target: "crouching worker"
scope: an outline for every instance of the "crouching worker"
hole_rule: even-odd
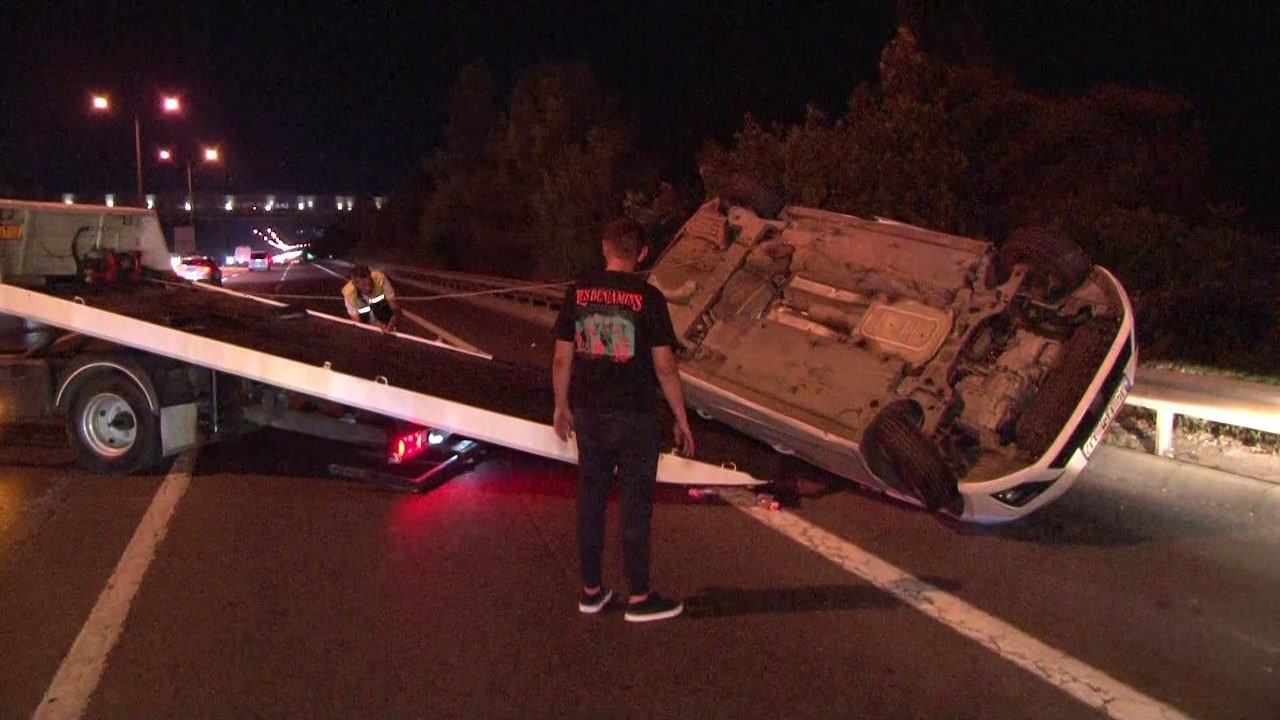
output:
[[[400,308],[395,296],[393,287],[385,274],[362,264],[356,264],[351,268],[348,281],[341,291],[348,315],[354,321],[376,326],[385,333],[394,331],[400,314]]]

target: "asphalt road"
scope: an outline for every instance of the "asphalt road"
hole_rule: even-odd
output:
[[[121,478],[94,477],[77,471],[57,427],[7,428],[0,444],[0,717],[26,717],[71,707],[82,717],[425,717],[1276,718],[1280,713],[1280,487],[1105,446],[1080,481],[1063,499],[1018,524],[993,528],[959,526],[866,493],[802,464],[780,461],[776,490],[784,509],[762,510],[741,494],[695,499],[679,488],[662,488],[655,512],[654,575],[658,590],[688,599],[686,616],[650,626],[627,624],[616,607],[595,618],[576,610],[572,467],[496,449],[426,494],[407,494],[332,478],[326,467],[346,457],[342,446],[270,430],[200,450],[189,473]],[[405,305],[433,326],[507,359],[547,363],[550,353],[544,327],[452,301],[412,300]],[[283,294],[338,315],[337,277],[299,265],[284,271],[227,276],[226,287]],[[622,585],[614,515],[605,580]]]

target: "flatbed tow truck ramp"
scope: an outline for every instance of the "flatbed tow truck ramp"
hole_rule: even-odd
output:
[[[275,393],[328,401],[397,422],[441,431],[487,445],[499,446],[576,464],[576,445],[559,441],[550,425],[553,401],[548,370],[518,366],[401,333],[386,334],[342,319],[221,289],[153,279],[132,283],[99,284],[67,283],[36,289],[0,283],[0,312],[70,333],[48,344],[48,408],[67,417],[69,438],[88,465],[107,472],[131,471],[192,446],[217,439],[241,420],[264,417],[263,396]],[[773,452],[723,427],[700,423],[699,460],[664,453],[659,464],[659,481],[690,485],[757,485],[761,473],[768,473],[776,460]],[[85,405],[132,412],[133,418],[96,431]],[[135,442],[147,443],[141,462],[125,466],[112,444],[113,432],[131,453]],[[60,361],[53,360],[53,349],[75,349]],[[110,375],[110,382],[92,382],[93,375]],[[43,359],[28,351],[23,362]],[[247,384],[258,392],[240,392]]]

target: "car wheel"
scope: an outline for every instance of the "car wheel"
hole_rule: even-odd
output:
[[[66,431],[78,465],[93,472],[108,474],[129,474],[150,468],[159,461],[160,453],[159,419],[152,413],[146,395],[136,384],[116,372],[99,372],[80,382],[73,392],[66,417]]]
[[[762,219],[777,219],[785,204],[778,192],[757,176],[739,172],[731,175],[724,185],[720,193],[721,201],[731,206],[737,206],[749,209]]]
[[[1021,450],[1037,458],[1043,455],[1058,436],[1077,407],[1107,354],[1118,330],[1114,321],[1095,320],[1076,328],[1060,360],[1049,372],[1026,409],[1018,419],[1014,434],[1015,445]]]
[[[1091,272],[1092,264],[1086,253],[1074,242],[1056,233],[1040,227],[1025,227],[1014,230],[1000,248],[998,262],[1000,277],[1005,279],[1014,266],[1021,263],[1028,264],[1032,276],[1040,279],[1047,284],[1047,291],[1050,298],[1060,297],[1073,291],[1081,285]]]
[[[872,472],[889,485],[913,493],[930,512],[953,506],[959,498],[957,478],[937,447],[919,428],[924,416],[916,402],[901,399],[883,408],[867,428],[862,446],[864,458]]]

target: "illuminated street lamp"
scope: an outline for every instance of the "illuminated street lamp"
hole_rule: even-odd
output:
[[[141,129],[140,116],[136,108],[133,113],[135,148],[135,161],[138,202],[141,204],[145,203],[145,193],[143,183],[141,146]],[[96,112],[103,113],[110,112],[113,107],[109,96],[103,93],[94,93],[91,97],[91,108]],[[176,114],[181,112],[181,102],[179,96],[164,96],[161,101],[161,109],[166,114]]]
[[[192,175],[193,162],[189,158],[185,163],[187,186],[187,209],[194,226],[194,197]],[[221,162],[219,148],[215,146],[203,146],[201,155],[205,164],[217,164]],[[161,162],[175,162],[175,156],[173,150],[166,148],[161,148],[156,155]]]

